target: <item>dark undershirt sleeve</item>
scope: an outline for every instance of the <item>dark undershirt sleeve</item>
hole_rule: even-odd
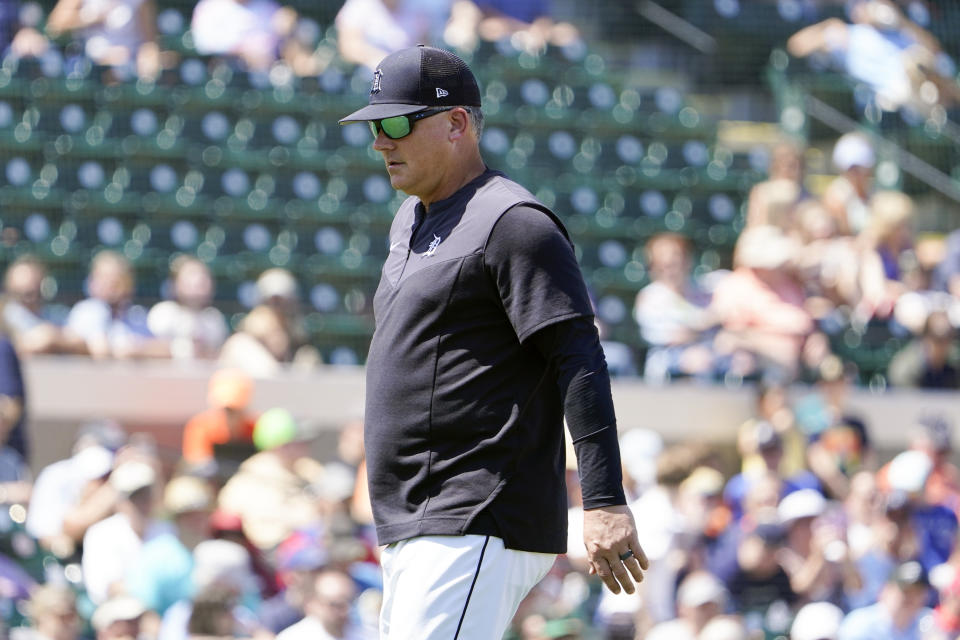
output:
[[[578,317],[545,327],[532,335],[529,341],[551,365],[556,372],[567,422],[577,458],[584,509],[627,504],[623,488],[620,455],[615,415],[610,388],[610,380],[596,328],[590,317]]]

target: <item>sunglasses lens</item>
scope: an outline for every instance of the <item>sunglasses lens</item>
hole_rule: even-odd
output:
[[[380,125],[381,129],[385,132],[387,136],[393,139],[402,138],[410,133],[410,123],[406,116],[397,116],[381,120]]]

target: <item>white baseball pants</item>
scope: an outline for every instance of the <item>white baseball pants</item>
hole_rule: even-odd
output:
[[[523,598],[549,572],[557,555],[505,549],[500,538],[477,535],[460,536],[427,536],[413,538],[386,546],[381,555],[384,585],[383,602],[380,619],[380,640],[501,640]]]

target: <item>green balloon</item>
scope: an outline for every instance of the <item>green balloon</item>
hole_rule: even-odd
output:
[[[254,445],[260,450],[269,450],[295,440],[298,434],[297,424],[291,413],[287,410],[282,408],[274,408],[266,411],[260,416],[255,425],[253,436]]]

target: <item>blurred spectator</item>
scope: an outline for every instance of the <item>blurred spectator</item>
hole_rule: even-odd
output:
[[[255,576],[251,570],[249,553],[240,545],[226,540],[206,540],[194,547],[193,586],[192,598],[181,600],[168,608],[162,619],[158,640],[185,640],[193,636],[240,637],[251,637],[262,630],[256,615],[260,605],[259,590]]]
[[[679,234],[666,233],[656,235],[646,243],[645,252],[651,282],[640,290],[635,301],[634,316],[640,328],[641,336],[649,345],[644,366],[644,378],[650,382],[666,382],[671,376],[684,375],[709,377],[714,373],[715,361],[711,330],[717,325],[717,319],[709,310],[710,296],[691,277],[691,248],[688,240]]]
[[[32,488],[32,475],[29,467],[17,451],[7,446],[0,446],[0,509],[5,509],[14,504],[27,505],[30,499]]]
[[[50,316],[44,302],[43,283],[48,274],[42,261],[30,254],[15,259],[7,269],[4,276],[4,293],[0,306],[2,313],[0,321],[7,329],[19,352],[23,355],[38,353],[87,353],[86,342],[73,332],[58,325]]]
[[[192,256],[183,255],[177,257],[171,264],[170,282],[173,298],[158,303],[151,308],[147,317],[147,327],[154,336],[170,341],[171,356],[176,359],[210,359],[216,357],[229,332],[229,328],[222,312],[213,306],[214,282],[209,269],[204,262]]]
[[[10,633],[11,640],[79,640],[82,636],[81,619],[78,613],[76,604],[77,594],[67,584],[44,584],[36,587],[25,606],[30,626],[12,629]]]
[[[934,288],[950,293],[956,301],[960,301],[960,228],[949,233],[946,238],[944,255],[935,270],[933,281]]]
[[[760,521],[744,532],[736,551],[737,568],[727,584],[736,610],[751,618],[763,620],[763,627],[770,632],[785,631],[790,608],[799,599],[792,587],[790,579],[780,562],[786,533],[783,527],[777,523],[769,521]]]
[[[952,434],[952,425],[944,415],[932,413],[920,417],[917,424],[911,429],[909,449],[924,452],[931,460],[933,465],[924,485],[924,494],[927,503],[942,505],[960,513],[960,470],[951,460],[953,455]],[[890,488],[887,476],[889,469],[888,465],[877,472],[878,483],[885,488]]]
[[[260,599],[270,598],[278,593],[279,580],[274,561],[270,560],[265,552],[255,545],[244,532],[242,518],[237,514],[218,507],[210,516],[210,525],[212,532],[212,538],[216,540],[225,540],[239,545],[247,551],[250,567],[255,577]],[[270,550],[271,554],[277,550]]]
[[[0,511],[13,504],[27,505],[32,491],[32,475],[29,469],[25,422],[26,405],[21,369],[14,347],[0,329]]]
[[[297,327],[291,324],[276,307],[262,303],[250,311],[242,320],[236,332],[227,339],[222,348],[218,362],[220,366],[239,368],[256,377],[269,377],[276,374],[288,365],[299,367],[312,367],[319,362],[319,356],[313,347],[306,344],[295,350]]]
[[[851,5],[851,24],[832,18],[804,28],[792,36],[787,43],[788,51],[795,56],[825,55],[832,64],[855,80],[866,84],[875,93],[877,105],[890,112],[904,107],[926,114],[937,104],[953,105],[957,94],[956,86],[950,84],[952,78],[941,76],[945,55],[932,35],[905,17],[897,5],[889,0],[861,0]]]
[[[330,484],[334,478],[340,478],[343,484],[351,486],[349,510],[350,515],[357,523],[372,524],[372,513],[370,513],[369,498],[366,494],[365,469],[365,454],[363,438],[363,419],[352,419],[343,424],[339,431],[335,457],[324,464],[324,484]],[[347,493],[347,486],[344,487],[341,495]],[[359,478],[363,473],[364,482]]]
[[[161,67],[161,57],[156,38],[156,7],[153,0],[59,0],[51,11],[46,24],[46,30],[54,39],[74,32],[83,40],[86,56],[96,64],[111,67],[120,79],[125,79],[134,72],[142,78],[151,79],[156,77]]]
[[[279,593],[264,601],[260,610],[260,619],[266,628],[274,633],[278,633],[303,619],[308,601],[312,596],[316,575],[329,561],[329,554],[321,525],[296,530],[278,544],[274,554],[278,581],[281,586]]]
[[[251,310],[240,323],[236,332],[229,337],[224,344],[218,360],[218,366],[242,369],[257,378],[267,378],[281,372],[283,363],[290,362],[291,352],[291,337],[286,330],[280,314],[271,307],[260,305]]]
[[[872,197],[869,222],[863,233],[867,245],[877,253],[883,266],[883,272],[887,280],[903,281],[902,255],[913,248],[912,224],[914,215],[914,204],[910,197],[898,191],[879,191]]]
[[[655,486],[657,478],[658,456],[663,452],[664,444],[662,436],[652,429],[634,428],[621,433],[619,440],[623,470],[624,488],[628,499],[635,499],[640,497],[649,489]]]
[[[638,375],[638,369],[633,351],[630,345],[615,339],[608,323],[601,319],[597,309],[597,300],[594,292],[588,288],[588,293],[594,313],[594,324],[597,330],[609,373],[613,377],[634,377]]]
[[[858,239],[864,250],[861,260],[861,272],[860,283],[862,290],[858,313],[865,320],[873,316],[888,317],[893,311],[897,298],[907,291],[907,273],[904,269],[906,258],[915,263],[916,257],[912,250],[913,244],[911,226],[914,209],[912,200],[903,193],[892,191],[881,191],[874,195],[871,202],[869,222]]]
[[[830,316],[836,309],[855,309],[863,297],[864,280],[883,283],[879,260],[875,259],[863,264],[863,250],[855,237],[839,233],[837,223],[821,202],[813,198],[798,204],[796,215],[798,226],[798,237],[802,245],[798,261],[798,266],[807,296],[807,306],[818,319]]]
[[[721,615],[710,620],[704,627],[696,640],[749,640],[752,636],[748,632],[743,620],[739,615]]]
[[[380,61],[390,53],[419,44],[434,45],[441,43],[444,28],[449,18],[451,0],[431,0],[427,2],[412,0],[346,0],[335,17],[339,54],[348,62],[375,70]]]
[[[95,632],[96,640],[127,640],[139,638],[141,634],[141,617],[147,612],[144,606],[138,599],[125,595],[120,595],[111,598],[97,607],[91,618],[91,624]]]
[[[832,157],[833,164],[840,173],[827,187],[823,195],[823,203],[835,222],[837,234],[845,235],[857,235],[866,228],[870,218],[870,200],[873,188],[873,172],[876,162],[876,156],[872,145],[868,138],[862,134],[854,132],[843,135],[837,141],[834,147]]]
[[[69,458],[51,463],[38,472],[27,513],[26,530],[45,547],[64,559],[71,556],[89,527],[112,513],[120,496],[106,480],[113,466],[114,455],[126,442],[126,434],[118,424],[110,421],[94,421],[83,425],[78,432]]]
[[[359,640],[363,637],[351,623],[351,610],[355,603],[357,596],[356,586],[349,575],[337,570],[321,571],[313,580],[312,591],[306,602],[306,617],[277,635],[277,640]]]
[[[314,523],[319,517],[317,501],[306,489],[322,478],[323,468],[309,456],[308,435],[288,411],[279,407],[264,412],[258,419],[253,434],[253,440],[259,452],[244,462],[219,493],[218,500],[220,507],[240,515],[245,533],[256,546],[265,550],[273,548],[298,528]]]
[[[817,370],[814,391],[795,401],[794,408],[798,424],[808,438],[807,459],[809,468],[819,480],[826,496],[843,501],[849,490],[850,478],[860,470],[873,468],[875,453],[872,448],[867,426],[861,419],[851,413],[847,405],[853,382],[854,371],[834,354],[824,359]]]
[[[752,482],[746,495],[743,500],[743,512],[739,519],[730,519],[727,526],[704,549],[704,567],[728,585],[738,569],[737,550],[742,540],[761,522],[774,523],[776,519],[776,509],[783,491],[783,481],[777,474],[769,472],[758,477]]]
[[[801,607],[791,624],[789,640],[838,640],[838,635],[844,616],[843,610],[830,602],[812,602]]]
[[[103,250],[95,255],[91,262],[89,275],[85,284],[90,297],[75,304],[70,311],[67,321],[67,328],[83,338],[91,355],[96,358],[115,358],[170,357],[169,342],[154,338],[146,325],[146,313],[141,307],[132,305],[134,290],[134,274],[132,265],[122,254],[108,250]]]
[[[200,478],[189,476],[179,476],[171,479],[164,488],[163,503],[165,511],[170,517],[175,530],[163,532],[144,542],[136,561],[131,564],[126,573],[125,582],[128,591],[150,610],[162,616],[170,606],[182,599],[189,598],[192,594],[193,551],[197,545],[211,536],[210,517],[213,505],[214,495],[208,483]]]
[[[444,32],[444,39],[451,45],[460,49],[471,51],[477,48],[478,39],[490,42],[495,42],[509,39],[519,49],[533,53],[539,53],[548,45],[563,47],[573,44],[581,38],[576,26],[567,22],[559,22],[554,19],[550,0],[457,0],[451,8],[451,19]]]
[[[793,210],[800,200],[809,197],[803,185],[804,173],[804,149],[794,142],[781,142],[773,147],[768,172],[768,179],[753,186],[748,196],[747,215],[747,226],[775,225],[788,234],[795,232],[797,226]]]
[[[750,452],[757,456],[762,465],[748,469],[731,477],[724,488],[724,500],[731,509],[735,519],[740,519],[744,510],[743,503],[753,484],[757,481],[773,475],[781,480],[780,485],[781,497],[802,489],[818,490],[819,484],[818,479],[805,469],[786,477],[780,469],[784,451],[782,438],[773,425],[764,421],[756,421],[751,440],[755,449]]]
[[[756,445],[757,423],[765,422],[771,425],[780,438],[783,449],[783,455],[779,464],[779,471],[789,477],[806,469],[806,454],[807,438],[798,428],[788,396],[786,385],[780,380],[771,377],[757,381],[755,388],[755,406],[754,415],[739,427],[737,437],[737,448],[742,460],[742,471],[763,470],[766,466]]]
[[[778,519],[786,529],[786,544],[781,556],[781,561],[791,580],[791,587],[799,595],[809,601],[827,601],[842,607],[847,607],[846,593],[859,590],[863,585],[846,543],[847,531],[842,505],[830,505],[819,492],[809,489],[804,489],[785,496],[778,505]]]
[[[26,414],[27,410],[26,395],[20,362],[13,344],[4,333],[0,323],[0,449],[9,449],[17,453],[22,460],[28,461],[30,453],[28,447]]]
[[[790,379],[796,374],[804,340],[813,328],[812,317],[805,308],[803,291],[793,273],[793,261],[797,256],[798,244],[775,227],[761,226],[745,229],[738,240],[734,258],[735,270],[720,281],[715,290],[712,307],[721,319],[723,330],[715,341],[717,352],[730,358],[730,371],[740,375],[770,371]]]
[[[279,314],[290,341],[289,351],[292,362],[299,366],[308,367],[320,363],[319,353],[309,342],[309,336],[302,310],[299,286],[291,271],[280,268],[271,268],[261,273],[256,282],[256,288],[259,304],[268,306]]]
[[[290,67],[301,75],[308,75],[313,72],[311,53],[297,36],[298,14],[292,7],[280,5],[272,0],[200,0],[194,8],[191,24],[191,30],[197,52],[204,55],[231,56],[247,69],[253,71],[266,71],[278,60],[284,60]]]
[[[838,635],[838,640],[876,640],[880,638],[894,638],[906,640],[923,640],[924,633],[931,625],[931,611],[926,606],[929,594],[929,584],[926,572],[918,562],[910,561],[896,567],[882,591],[876,604],[854,610],[847,614],[842,623]]]
[[[0,8],[0,57],[10,56],[16,58],[41,57],[49,48],[49,43],[45,36],[38,31],[36,22],[23,19],[23,8],[20,0],[7,0]]]
[[[119,495],[113,515],[91,525],[84,535],[82,546],[82,565],[84,584],[90,599],[97,605],[126,590],[124,582],[128,568],[138,560],[143,543],[163,532],[162,524],[153,518],[154,501],[158,479],[155,467],[142,459],[130,459],[119,464],[110,474],[108,482]]]
[[[934,630],[926,636],[923,640],[954,640],[960,636],[960,573],[954,568],[948,581],[939,588],[939,602],[933,611]]]
[[[860,471],[851,478],[849,491],[844,503],[844,512],[847,528],[847,541],[851,555],[856,561],[871,551],[877,544],[881,535],[879,531],[884,518],[884,499],[877,486],[875,474],[869,471]]]
[[[694,499],[689,495],[701,490],[708,494],[712,490],[701,486],[710,484],[709,478],[698,487],[691,487],[688,481],[698,469],[706,465],[710,454],[705,448],[692,444],[680,443],[669,446],[658,454],[657,446],[662,444],[655,438],[647,438],[632,442],[624,435],[626,457],[630,457],[630,449],[655,458],[655,484],[636,487],[640,495],[629,504],[637,519],[638,535],[651,563],[639,591],[640,597],[624,595],[615,596],[604,594],[598,606],[598,615],[603,614],[615,623],[615,614],[630,613],[638,622],[639,632],[650,626],[675,618],[676,612],[676,585],[688,567],[699,568],[695,562],[687,558],[687,526],[681,507],[688,506]],[[627,462],[636,481],[650,472],[643,469],[645,462],[632,460]],[[579,536],[570,533],[570,546],[576,549]],[[578,556],[582,556],[584,552],[577,549]]]
[[[707,567],[707,558],[710,548],[714,546],[723,532],[729,528],[733,519],[731,511],[723,499],[724,476],[717,469],[702,465],[695,468],[679,486],[676,503],[679,514],[684,524],[682,549],[685,556],[684,565],[687,570],[695,570]]]
[[[928,502],[924,489],[933,469],[933,462],[926,453],[916,450],[908,450],[898,454],[884,470],[885,483],[889,488],[887,494],[887,515],[898,528],[897,534],[902,545],[897,551],[900,560],[917,559],[928,573],[935,567],[948,561],[955,550],[958,527],[957,515],[951,509],[941,504]]]
[[[680,584],[677,594],[677,618],[656,625],[644,636],[645,640],[697,640],[699,634],[710,620],[724,612],[726,607],[727,595],[725,587],[715,576],[705,571],[696,571],[686,576]]]
[[[751,192],[751,200],[748,204],[748,213],[747,226],[753,227],[770,225],[779,229],[785,234],[790,235],[795,233],[798,227],[797,210],[801,193],[799,183],[787,178],[774,179],[756,185]],[[758,194],[757,189],[763,189]]]
[[[933,311],[927,317],[920,336],[912,340],[891,358],[888,370],[888,380],[895,386],[909,388],[947,389],[960,389],[960,346],[957,341],[957,333],[945,311]]]
[[[256,418],[248,410],[254,387],[253,380],[245,372],[234,369],[220,369],[211,375],[207,388],[207,409],[189,419],[184,428],[182,448],[183,460],[190,469],[205,469],[224,478],[234,471],[241,460],[254,452],[252,437]]]

